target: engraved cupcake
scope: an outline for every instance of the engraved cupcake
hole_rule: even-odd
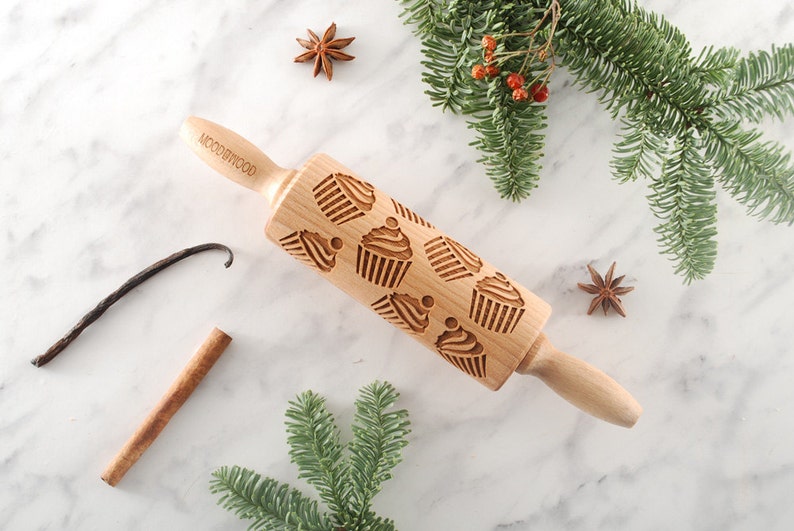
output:
[[[407,294],[392,293],[383,297],[372,304],[373,310],[395,326],[407,332],[419,334],[424,333],[429,324],[429,313],[434,303],[434,299],[430,296],[424,296],[421,301]]]
[[[483,346],[472,333],[463,329],[455,318],[450,317],[444,322],[448,329],[436,339],[436,347],[441,356],[464,372],[474,377],[485,378],[487,374],[486,367],[487,358]]]
[[[428,222],[423,218],[411,210],[400,203],[393,199],[392,198],[392,203],[396,213],[402,217],[419,225],[431,228],[436,228]]]
[[[439,236],[425,243],[424,248],[428,259],[435,272],[444,280],[448,282],[454,280],[471,276],[479,272],[483,264],[481,259],[459,243],[446,236]]]
[[[332,222],[339,225],[362,216],[371,210],[375,201],[374,186],[345,174],[335,172],[324,179],[313,188],[314,197],[323,214]]]
[[[293,233],[279,240],[279,242],[286,251],[301,262],[322,272],[329,272],[336,266],[336,255],[343,246],[343,242],[339,237],[334,237],[329,240],[316,233],[305,230]]]
[[[497,272],[495,276],[485,278],[477,282],[472,294],[469,317],[485,328],[500,333],[511,333],[524,313],[524,301],[517,289],[512,285],[505,275]]]
[[[395,218],[389,216],[385,222],[385,226],[376,228],[363,236],[358,247],[357,262],[357,273],[367,280],[382,287],[395,288],[399,285],[412,263],[409,259],[413,256],[408,238],[402,233]]]

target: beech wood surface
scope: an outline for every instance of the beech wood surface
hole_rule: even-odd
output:
[[[243,137],[216,123],[197,117],[188,117],[180,128],[180,136],[203,161],[222,175],[239,184],[264,195],[272,208],[276,209],[276,200],[296,171],[283,168],[277,165],[259,149]]]
[[[605,373],[581,360],[556,349],[542,332],[529,353],[515,371],[520,374],[529,374],[539,378],[557,393],[577,407],[602,420],[625,427],[631,427],[636,423],[642,412],[642,407],[627,391]]]
[[[537,376],[572,403],[595,416],[622,426],[632,426],[642,410],[629,393],[600,371],[553,348],[540,332],[552,311],[548,304],[463,245],[326,154],[314,155],[299,171],[282,169],[271,162],[255,146],[232,131],[202,119],[191,117],[183,125],[181,135],[198,156],[226,177],[265,195],[274,210],[265,230],[268,239],[443,358],[446,362],[495,391],[521,366],[522,373]],[[256,172],[246,172],[224,161],[215,144],[229,146],[236,156],[257,162]]]

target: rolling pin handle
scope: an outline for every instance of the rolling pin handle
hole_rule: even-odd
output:
[[[580,409],[596,417],[611,423],[628,428],[632,427],[637,421],[642,412],[642,407],[623,387],[601,371],[579,359],[558,350],[554,347],[545,335],[541,333],[515,372],[522,374],[529,374],[539,378],[561,396]]]
[[[271,207],[275,207],[287,185],[297,172],[277,165],[259,149],[240,135],[222,126],[208,120],[192,116],[186,119],[180,128],[180,136],[199,157],[212,168],[231,180],[265,196]]]

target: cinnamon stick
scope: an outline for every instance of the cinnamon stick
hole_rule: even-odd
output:
[[[218,328],[214,328],[159,402],[106,468],[101,476],[102,480],[112,486],[116,485],[158,436],[173,416],[185,402],[209,371],[232,340],[232,338]]]

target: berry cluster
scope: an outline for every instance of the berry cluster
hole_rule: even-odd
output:
[[[548,75],[544,81],[535,80],[527,91],[525,87],[526,79],[520,72],[509,72],[505,77],[505,83],[512,92],[512,99],[518,102],[527,101],[530,97],[537,103],[545,102],[548,98],[550,92],[546,83]],[[497,41],[492,35],[485,35],[481,42],[483,53],[484,64],[477,64],[472,67],[471,75],[475,79],[494,78],[500,75],[499,61],[496,56]],[[512,52],[504,55],[509,57],[516,54]],[[545,60],[545,53],[542,58],[538,55],[539,60]]]

